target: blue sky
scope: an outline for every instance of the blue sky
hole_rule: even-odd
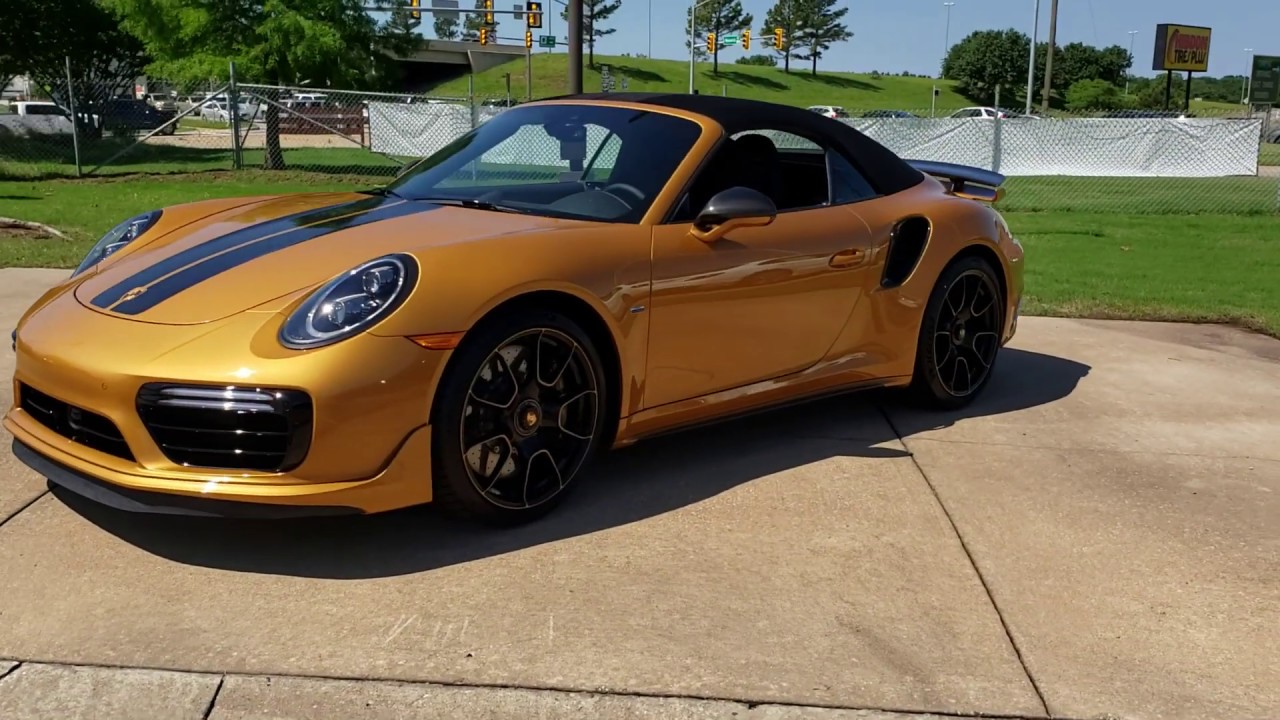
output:
[[[1059,0],[1058,44],[1078,41],[1100,46],[1116,44],[1129,48],[1129,30],[1139,30],[1134,37],[1135,74],[1156,75],[1150,69],[1155,26],[1161,22],[1212,27],[1209,75],[1242,74],[1246,66],[1246,48],[1253,48],[1257,54],[1280,55],[1280,3],[1275,0]],[[855,38],[832,48],[818,69],[868,72],[873,70],[933,74],[938,71],[945,41],[946,11],[942,0],[843,0],[850,10],[845,18]],[[651,41],[654,58],[688,58],[685,48],[687,0],[625,0],[610,25],[618,30],[599,43],[597,51],[605,54],[646,53]],[[950,11],[950,43],[955,43],[973,30],[1014,27],[1030,35],[1035,0],[956,0]],[[545,0],[544,32],[563,37],[567,27],[558,14],[563,7],[554,0]],[[743,0],[744,7],[755,16],[753,34],[758,35],[764,15],[774,0]],[[1041,0],[1039,40],[1047,40],[1050,0]],[[743,51],[732,48],[721,51],[721,59],[730,62]],[[497,8],[510,8],[517,0],[495,0]],[[508,16],[508,27],[499,27],[504,36],[513,24]],[[424,19],[424,30],[429,33],[430,22]]]

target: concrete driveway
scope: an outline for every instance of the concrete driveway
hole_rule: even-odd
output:
[[[962,414],[919,413],[881,395],[832,399],[653,441],[614,454],[558,514],[533,526],[500,533],[458,525],[425,508],[368,518],[284,523],[202,522],[120,514],[47,490],[44,482],[0,452],[0,718],[500,717],[903,718],[921,715],[1096,718],[1275,718],[1280,690],[1280,342],[1218,327],[1026,318],[986,397]],[[65,272],[0,270],[0,327],[8,328],[29,302]],[[0,351],[0,374],[11,372],[12,353]]]

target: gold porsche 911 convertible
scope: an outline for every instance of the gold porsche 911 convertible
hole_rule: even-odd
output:
[[[555,98],[507,109],[374,190],[210,200],[160,209],[126,220],[105,234],[69,278],[46,293],[23,315],[14,333],[14,405],[4,418],[17,457],[58,486],[126,511],[261,517],[377,512],[430,502],[486,523],[513,524],[539,517],[565,498],[596,453],[673,429],[837,391],[894,386],[940,408],[960,408],[988,385],[999,350],[1015,332],[1023,284],[1022,248],[991,203],[1001,197],[1003,176],[974,167],[904,160],[848,125],[798,108],[710,96],[626,93]]]

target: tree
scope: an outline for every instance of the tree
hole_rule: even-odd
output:
[[[463,40],[475,42],[479,40],[479,30],[484,24],[484,14],[480,12],[467,13],[463,26],[464,30],[462,38]],[[495,22],[490,27],[490,34],[495,35],[499,24],[498,19],[499,16],[495,15]],[[484,0],[475,0],[475,9],[484,9]]]
[[[717,37],[716,48],[709,48],[713,61],[713,73],[718,73],[718,63],[719,37],[726,33],[750,27],[754,19],[752,15],[744,10],[740,0],[709,0],[706,4],[698,8],[695,20],[695,44],[705,32],[714,32]]]
[[[805,4],[808,0],[778,0],[766,13],[763,26],[760,30],[760,35],[766,46],[771,48],[782,57],[784,65],[784,72],[789,72],[790,59],[793,53],[793,38],[798,25],[797,18],[801,14],[800,7]],[[776,47],[774,31],[779,27],[783,29],[784,35],[784,42],[781,50]]]
[[[817,75],[817,62],[833,43],[849,40],[853,35],[841,20],[848,13],[848,7],[835,8],[837,0],[806,0],[799,5],[799,23],[795,33],[795,56],[801,60],[811,60],[812,64],[811,73]]]
[[[97,0],[64,0],[54,14],[41,0],[5,0],[7,17],[0,24],[0,74],[6,86],[12,76],[25,73],[33,84],[45,89],[56,103],[68,108],[73,97],[79,126],[89,135],[99,134],[103,117],[95,108],[109,99],[132,93],[134,82],[147,62],[142,43],[134,36],[121,27],[121,18]],[[71,86],[68,94],[66,58],[71,55]]]
[[[992,105],[995,101],[996,87],[1000,85],[1002,97],[1012,99],[1025,87],[1030,40],[1025,34],[1012,29],[975,31],[953,46],[946,55],[943,65],[943,77],[957,81],[958,91],[980,103]],[[1058,64],[1055,60],[1055,75]]]
[[[434,19],[433,24],[433,30],[436,37],[443,40],[456,40],[460,37],[461,33],[458,19],[451,17],[441,17],[437,15]]]
[[[206,0],[102,0],[120,12],[125,27],[139,37],[154,60],[147,68],[147,72],[191,84],[228,77],[228,62],[234,60],[239,81],[294,86],[305,80],[315,87],[345,87],[355,89],[378,89],[393,86],[397,70],[394,55],[406,53],[416,45],[416,36],[386,22],[379,23],[364,6],[393,7],[393,0],[308,0],[304,2],[284,2],[280,0],[238,0],[234,2],[210,2]],[[266,168],[284,168],[279,135],[279,90],[274,87],[262,92],[265,102]]]
[[[582,7],[582,23],[583,41],[588,47],[588,65],[594,68],[594,44],[597,39],[615,32],[616,28],[607,28],[603,25],[613,13],[620,9],[623,0],[583,0]],[[567,22],[568,16],[568,9],[567,4],[560,16]]]
[[[1072,111],[1101,110],[1113,110],[1123,106],[1123,99],[1117,86],[1105,80],[1099,79],[1083,79],[1071,85],[1066,94],[1066,104],[1068,109]]]

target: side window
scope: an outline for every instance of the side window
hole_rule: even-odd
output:
[[[878,196],[876,191],[859,171],[840,153],[833,151],[827,151],[826,156],[831,189],[831,204],[836,205],[856,202]]]
[[[616,134],[611,134],[598,146],[598,150],[593,158],[589,157],[589,166],[582,180],[592,182],[607,182],[616,166],[621,146],[621,138]]]
[[[831,194],[824,148],[813,141],[793,133],[774,128],[756,128],[733,135],[715,154],[699,174],[673,218],[677,222],[690,222],[712,197],[724,190],[737,186],[753,189],[769,197],[780,212],[824,206],[830,202]]]

